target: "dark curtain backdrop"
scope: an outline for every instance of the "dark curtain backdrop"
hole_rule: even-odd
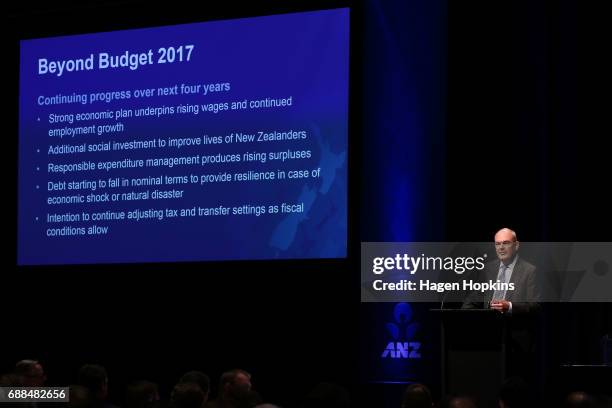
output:
[[[394,2],[366,1],[364,79],[364,167],[362,230],[364,240],[395,241],[407,240],[486,241],[503,225],[515,229],[522,241],[608,241],[612,218],[604,191],[610,191],[607,140],[611,128],[604,112],[607,98],[598,99],[603,75],[599,70],[604,42],[604,22],[595,17],[602,11],[576,1],[460,2]],[[546,304],[541,351],[541,377],[552,390],[559,385],[558,370],[559,364],[602,364],[601,336],[612,331],[612,311],[609,304]],[[383,340],[365,340],[365,376],[374,381],[427,381],[435,377],[437,368],[408,362],[400,369],[379,358],[381,351],[371,346],[388,340],[383,331],[374,335]],[[390,308],[384,305],[362,305],[362,320],[375,325],[390,319]],[[413,319],[424,322],[431,317],[421,308]],[[437,332],[424,333],[427,342],[436,342]]]

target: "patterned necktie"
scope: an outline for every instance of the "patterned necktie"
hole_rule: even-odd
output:
[[[505,284],[506,282],[506,275],[508,268],[505,264],[504,264],[502,262],[500,271],[498,277],[498,281],[501,283]],[[506,290],[502,289],[498,289],[500,290],[495,290],[493,295],[492,300],[502,300],[505,298]]]

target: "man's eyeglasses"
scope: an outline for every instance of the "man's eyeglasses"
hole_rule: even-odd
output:
[[[504,241],[500,242],[495,242],[495,246],[498,247],[508,247],[512,245],[512,244],[517,241]]]

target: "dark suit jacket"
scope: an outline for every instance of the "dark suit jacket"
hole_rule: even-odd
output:
[[[515,287],[514,291],[507,291],[506,300],[512,302],[512,313],[506,315],[511,336],[511,350],[525,352],[532,352],[535,345],[534,338],[537,321],[541,305],[537,302],[540,296],[540,292],[536,267],[518,256],[509,282],[514,283]],[[463,303],[462,308],[488,308],[494,292],[471,292]],[[499,270],[500,261],[496,260],[486,264],[484,268],[478,276],[472,279],[483,282],[496,281]]]
[[[509,282],[514,283],[515,289],[512,291],[508,290],[506,294],[506,300],[512,302],[512,315],[516,317],[538,311],[540,307],[537,301],[540,296],[536,267],[528,262],[517,256],[516,262]],[[481,293],[483,292],[472,292],[464,302],[462,308],[488,308],[489,304],[492,299],[493,292]],[[485,267],[475,279],[483,282],[496,281],[499,270],[500,261],[496,260],[486,264]]]

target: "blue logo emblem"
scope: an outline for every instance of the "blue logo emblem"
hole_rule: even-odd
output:
[[[387,345],[380,358],[405,359],[420,359],[421,342],[414,341],[415,334],[419,328],[419,324],[412,321],[413,314],[411,306],[407,303],[399,303],[395,306],[393,315],[394,321],[386,324],[386,328],[389,335],[392,339]]]

